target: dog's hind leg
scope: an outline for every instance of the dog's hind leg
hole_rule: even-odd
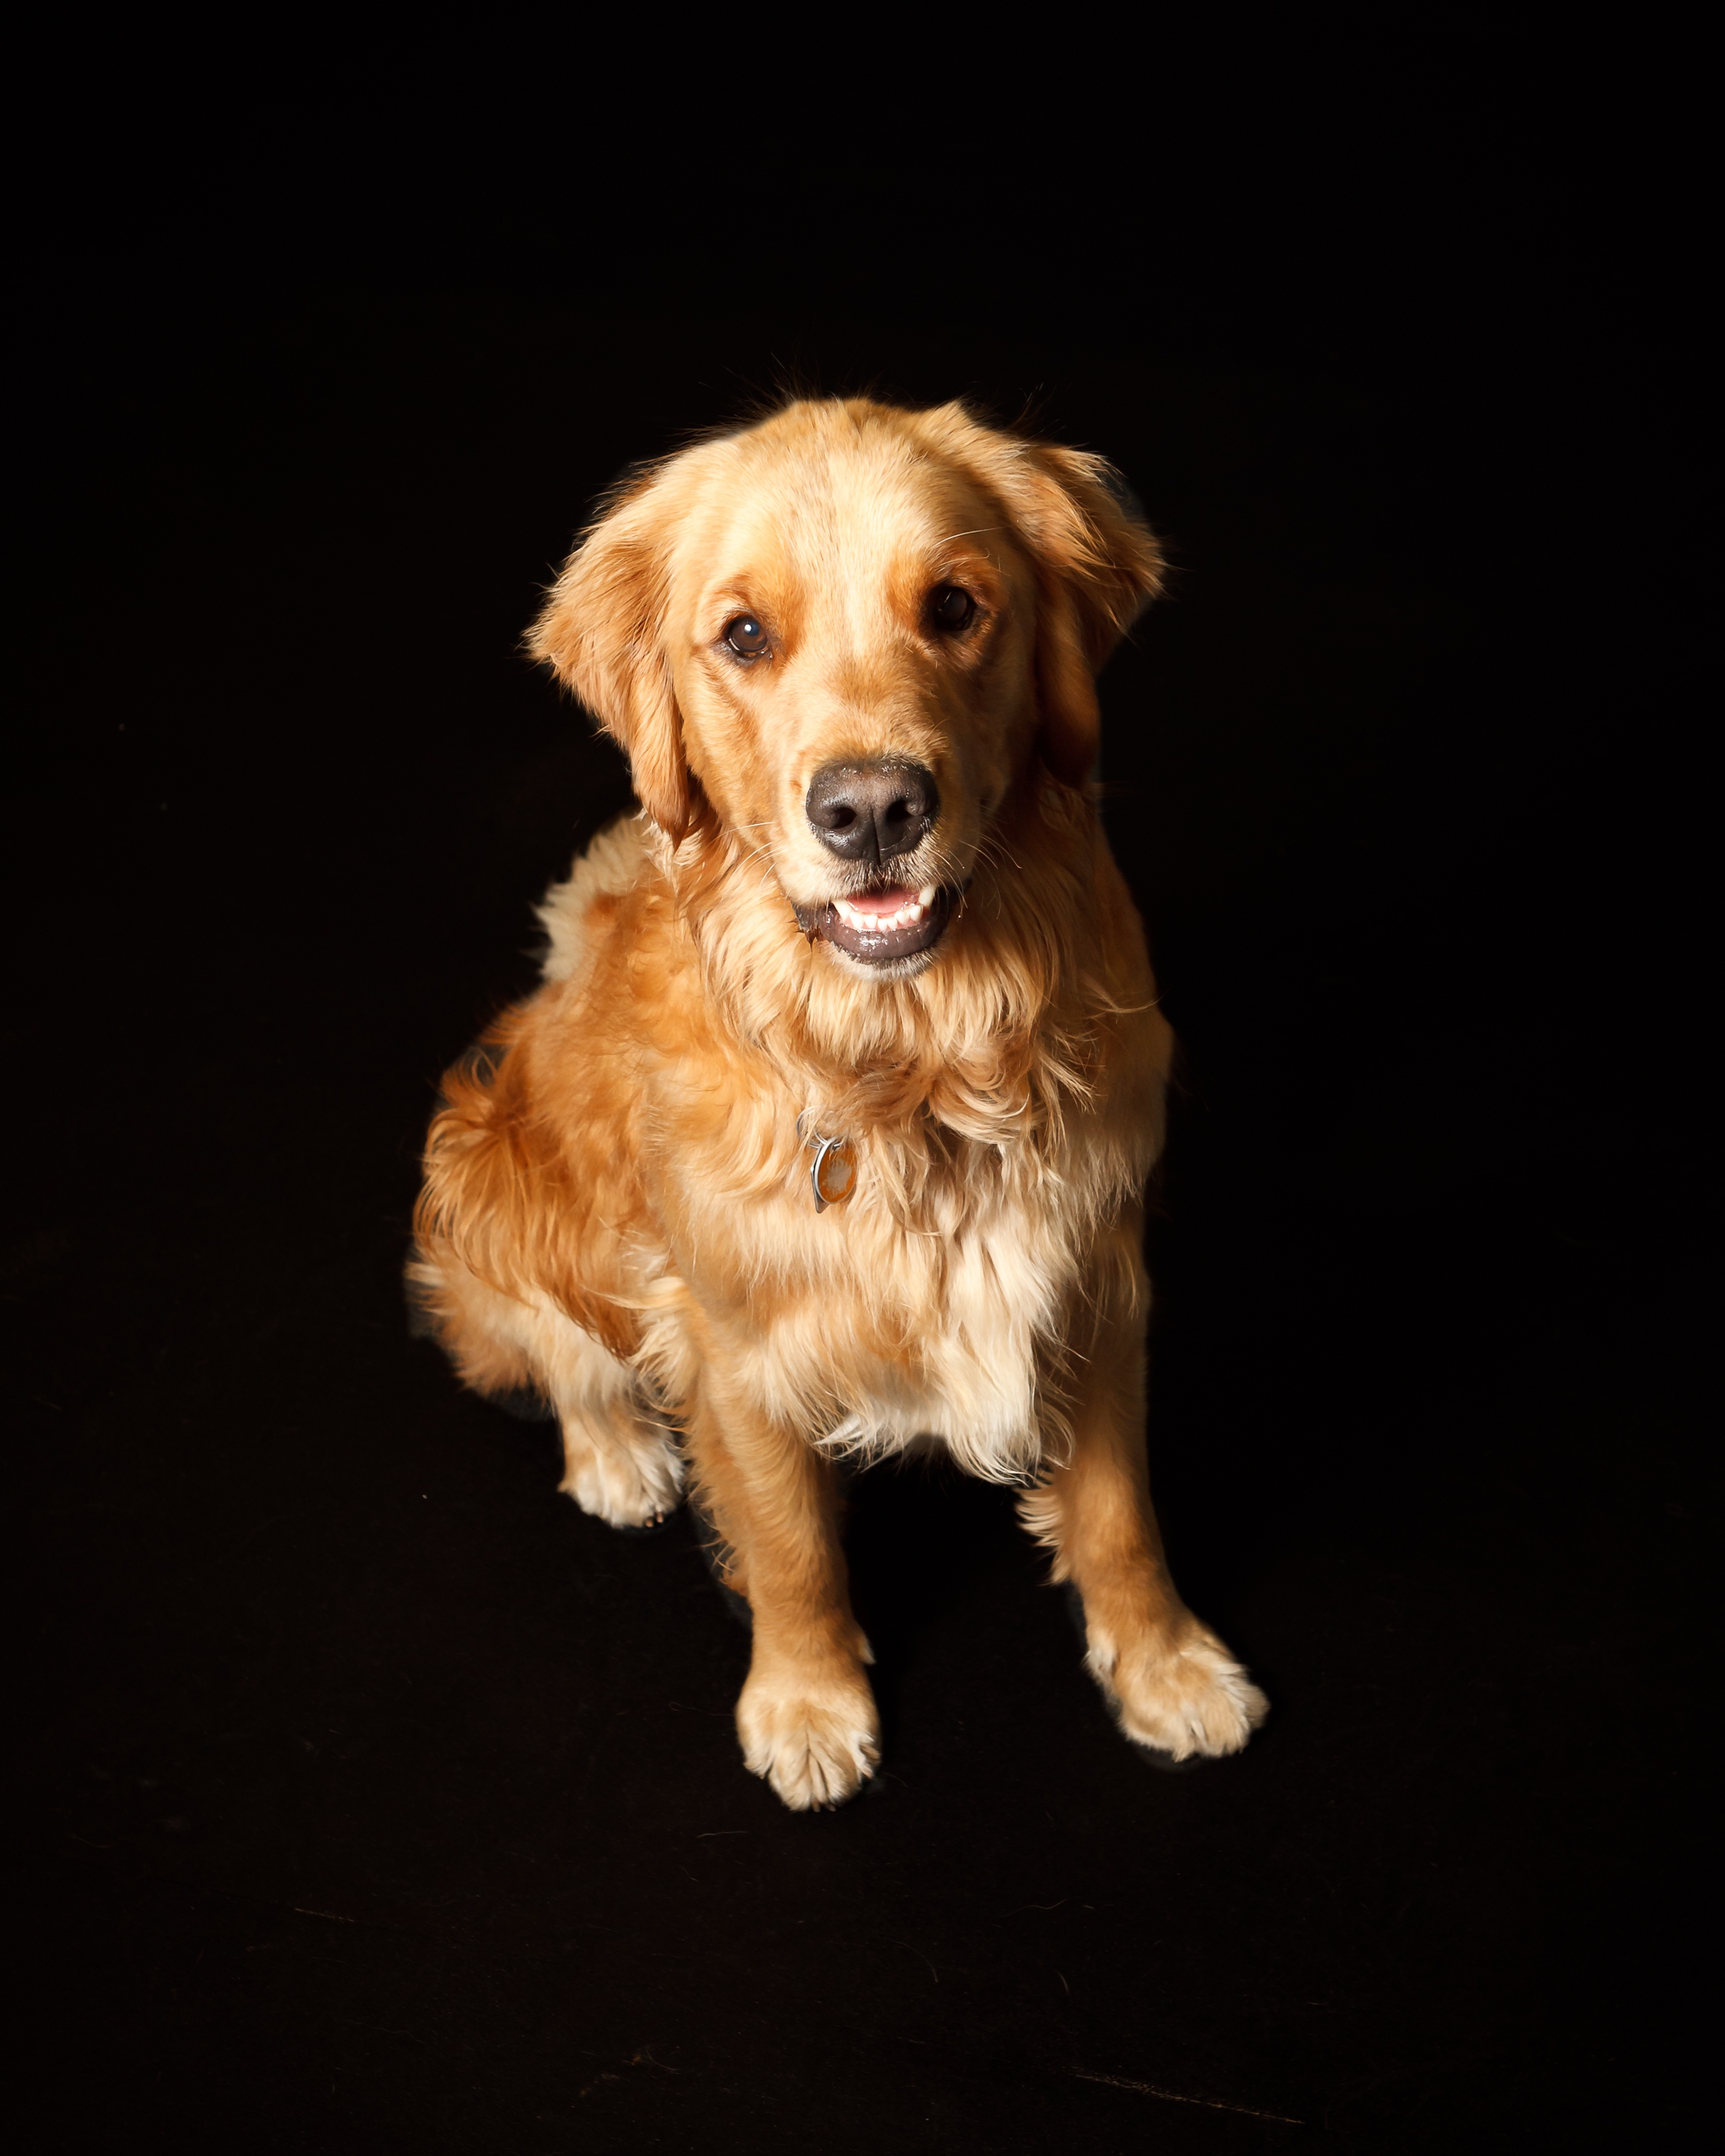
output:
[[[624,1530],[644,1531],[659,1526],[680,1504],[684,1470],[673,1434],[648,1408],[634,1373],[572,1325],[578,1345],[559,1341],[550,1387],[563,1440],[567,1471],[561,1486],[587,1512]]]
[[[561,1486],[588,1512],[624,1530],[656,1527],[679,1504],[683,1466],[671,1432],[648,1408],[634,1372],[542,1294],[516,1299],[479,1281],[450,1254],[424,1252],[408,1269],[408,1296],[413,1329],[438,1338],[468,1386],[516,1414],[558,1422],[562,1438],[566,1471]]]

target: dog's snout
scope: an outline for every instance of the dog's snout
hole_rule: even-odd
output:
[[[933,774],[922,766],[905,762],[827,764],[816,773],[806,796],[805,812],[816,836],[827,849],[845,860],[878,864],[912,850],[937,821],[940,799]]]

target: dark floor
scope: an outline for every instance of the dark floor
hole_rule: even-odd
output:
[[[1700,1675],[1701,1447],[1681,1409],[1713,1305],[1691,1249],[1681,1060],[1630,890],[1625,787],[1548,658],[1565,640],[1540,460],[1563,418],[1529,366],[1462,370],[1273,342],[1257,357],[1188,338],[935,332],[830,314],[798,334],[733,310],[689,339],[511,295],[283,287],[221,304],[162,295],[110,341],[87,295],[60,319],[54,513],[24,590],[37,729],[49,751],[8,1032],[18,1215],[3,1252],[25,1650],[13,1707],[34,1814],[22,1887],[45,1914],[18,1970],[42,2001],[49,2096],[30,2147],[275,2150],[1231,2150],[1296,2142],[1362,2151],[1666,2146],[1678,2086]],[[1156,1774],[1115,1734],[1005,1493],[916,1470],[862,1479],[850,1532],[857,1604],[877,1649],[887,1771],[846,1813],[793,1818],[741,1769],[730,1715],[747,1652],[681,1522],[655,1541],[616,1537],[557,1495],[554,1440],[468,1398],[403,1327],[398,1281],[418,1147],[439,1068],[530,973],[530,901],[626,793],[618,760],[515,654],[540,581],[616,468],[726,413],[784,363],[828,383],[1044,401],[1047,427],[1117,458],[1176,552],[1175,591],[1107,676],[1109,825],[1146,911],[1186,1068],[1156,1220],[1153,1467],[1177,1577],[1267,1686],[1275,1712],[1244,1758],[1182,1777]]]

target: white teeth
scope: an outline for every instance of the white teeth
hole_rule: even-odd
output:
[[[833,902],[834,909],[848,925],[864,932],[884,933],[913,927],[923,919],[933,901],[938,886],[932,885],[925,887],[913,898],[908,899],[891,914],[864,911],[846,897],[836,897]]]

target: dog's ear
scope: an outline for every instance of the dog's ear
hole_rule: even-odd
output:
[[[647,812],[676,843],[696,819],[696,789],[683,748],[681,722],[663,640],[669,583],[667,511],[657,470],[625,483],[582,539],[552,588],[526,642],[532,656],[547,662],[629,753],[635,792]]]
[[[1104,459],[1087,454],[982,428],[961,406],[948,406],[930,416],[943,437],[973,460],[1002,500],[1035,567],[1038,585],[1035,670],[1040,711],[1039,748],[1050,771],[1066,784],[1080,784],[1095,763],[1101,732],[1094,676],[1146,604],[1161,588],[1164,566],[1161,550],[1123,480]]]
[[[1035,665],[1040,718],[1039,748],[1051,773],[1067,785],[1081,784],[1095,763],[1100,742],[1100,714],[1094,678],[1142,610],[1163,586],[1163,560],[1160,548],[1120,475],[1101,457],[1050,445],[1030,444],[1018,467],[1017,521],[1034,553],[1040,584]]]

